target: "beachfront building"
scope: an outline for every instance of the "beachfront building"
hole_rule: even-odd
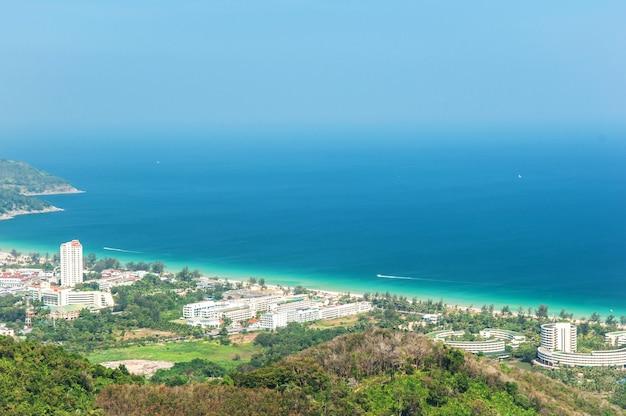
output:
[[[567,353],[576,352],[577,344],[577,331],[576,327],[568,322],[558,322],[541,325],[541,347],[551,351],[559,351]]]
[[[552,351],[540,346],[539,348],[536,362],[542,365],[554,368],[560,366],[583,366],[587,367],[596,366],[611,366],[621,368],[626,368],[626,348],[611,350],[593,351],[587,354],[581,353],[567,353],[559,351]]]
[[[323,307],[315,306],[307,306],[309,303],[305,301],[300,304],[301,308],[297,309],[288,309],[281,311],[274,310],[271,312],[261,315],[260,327],[264,329],[274,330],[277,328],[287,326],[288,323],[293,322],[303,323],[331,319],[353,315],[369,311],[372,307],[371,303],[365,301],[346,304]]]
[[[61,281],[61,286],[68,287],[73,287],[78,283],[83,283],[83,248],[81,244],[78,240],[72,240],[72,241],[61,244],[60,249]]]
[[[183,317],[189,319],[189,318],[200,317],[210,318],[220,310],[239,307],[252,311],[254,313],[272,311],[279,313],[304,309],[315,305],[316,301],[308,300],[302,297],[288,297],[271,295],[267,296],[250,298],[243,298],[225,302],[223,301],[218,302],[214,301],[205,301],[188,304],[183,307]]]
[[[481,337],[487,340],[493,338],[497,340],[501,340],[505,341],[509,343],[513,349],[517,349],[521,343],[526,342],[526,338],[523,334],[518,332],[491,328],[487,328],[480,331],[479,334]]]
[[[594,351],[590,353],[576,353],[576,327],[568,323],[554,323],[542,325],[541,331],[541,345],[538,349],[536,364],[554,368],[560,366],[613,366],[621,368],[626,368],[626,348],[610,350]],[[608,333],[607,341],[614,340],[611,344],[615,345],[619,345],[620,333]]]
[[[526,337],[522,334],[517,332],[491,328],[482,329],[479,334],[485,340],[468,341],[455,339],[465,335],[465,331],[442,330],[429,333],[425,335],[435,341],[443,342],[448,345],[463,349],[472,353],[477,353],[481,352],[485,354],[505,354],[507,344],[513,348],[517,348],[521,342],[526,342]]]
[[[260,314],[259,327],[270,330],[285,326],[292,321],[301,323],[343,317],[369,311],[372,307],[370,302],[359,302],[323,307],[321,302],[300,295],[290,296],[269,295],[238,299],[226,301],[205,301],[188,304],[183,307],[183,316],[187,321],[189,325],[202,326],[212,326],[220,320],[227,318],[235,322],[240,322],[249,320]]]
[[[268,312],[261,315],[260,320],[261,318],[260,326],[261,328],[271,330],[275,330],[280,327],[284,327],[287,326],[287,314],[281,313]]]
[[[475,354],[480,352],[486,354],[505,354],[505,344],[503,340],[472,341],[454,340],[465,335],[465,331],[442,330],[440,331],[436,331],[426,334],[426,336],[438,342],[442,342],[446,344]]]
[[[617,346],[617,347],[622,346],[626,346],[626,331],[619,331],[615,332],[605,333],[605,341],[608,345]]]

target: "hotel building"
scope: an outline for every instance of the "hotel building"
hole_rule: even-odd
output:
[[[550,367],[567,366],[613,366],[622,368],[626,368],[626,348],[610,350],[596,351],[586,354],[580,353],[576,353],[576,327],[568,323],[554,323],[541,326],[541,345],[538,349],[537,360],[538,364]],[[614,345],[619,343],[619,333],[613,333],[615,337]]]
[[[72,241],[61,244],[60,249],[61,277],[61,286],[66,287],[73,287],[78,283],[83,283],[83,250],[82,246],[78,240],[72,240]]]
[[[559,351],[567,353],[576,352],[577,344],[577,330],[575,326],[567,322],[560,322],[556,323],[552,323],[541,325],[541,347],[551,351]]]

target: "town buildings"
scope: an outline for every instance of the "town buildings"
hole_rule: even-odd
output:
[[[270,295],[247,298],[243,298],[225,301],[205,301],[185,305],[183,309],[183,317],[187,319],[189,325],[208,327],[218,326],[223,319],[230,319],[233,323],[247,321],[260,315],[259,328],[273,330],[285,326],[292,321],[301,323],[319,320],[331,319],[369,311],[372,307],[370,302],[357,302],[338,305],[325,305],[321,301],[310,299],[301,295],[288,296]]]
[[[83,283],[83,248],[78,240],[72,240],[72,241],[61,244],[60,248],[61,286],[68,287],[73,287],[78,283]]]
[[[73,291],[69,289],[52,288],[48,282],[42,282],[39,287],[29,287],[28,291],[32,298],[42,302],[44,305],[52,307],[59,307],[71,305],[82,305],[87,308],[95,309],[110,308],[114,307],[114,301],[111,293],[100,291]]]

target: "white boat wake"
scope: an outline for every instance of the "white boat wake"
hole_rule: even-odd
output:
[[[140,254],[142,253],[138,251],[126,250],[117,248],[107,247],[103,247],[103,250],[113,251],[127,253],[131,253]]]
[[[452,280],[439,279],[427,278],[417,277],[401,276],[389,275],[377,274],[376,276],[379,278],[390,279],[409,280],[426,281],[446,283],[457,284],[461,284],[484,285],[489,285],[491,284],[485,283],[468,282]]]

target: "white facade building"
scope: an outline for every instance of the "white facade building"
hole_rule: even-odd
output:
[[[333,319],[346,316],[352,315],[371,310],[371,302],[357,302],[355,303],[351,303],[323,308],[321,311],[321,319],[325,320],[329,319]]]
[[[47,306],[55,306],[59,307],[71,305],[84,305],[87,307],[92,307],[96,309],[109,308],[114,306],[114,301],[111,293],[99,291],[87,291],[75,292],[70,289],[66,289],[56,290],[48,288],[29,288],[29,291],[34,298],[42,302]]]
[[[610,345],[615,346],[626,346],[626,331],[619,331],[615,332],[612,332],[605,334],[605,342]]]
[[[576,327],[568,323],[554,323],[541,326],[541,345],[538,349],[537,362],[550,367],[565,366],[613,366],[626,368],[626,348],[614,350],[593,351],[587,354],[580,353],[576,353]],[[608,333],[607,336],[607,342],[614,338],[613,345],[619,342],[620,333]]]
[[[538,362],[544,365],[552,367],[563,366],[613,366],[622,368],[626,368],[626,348],[615,350],[592,351],[590,354],[576,353],[567,353],[556,351],[551,351],[543,347],[538,347]]]
[[[552,323],[541,325],[541,347],[542,347],[550,351],[559,351],[567,353],[576,352],[577,344],[577,330],[575,326],[567,322],[560,322],[556,323]]]
[[[83,283],[83,250],[82,246],[78,240],[72,240],[72,241],[61,244],[60,249],[61,277],[61,286],[66,287],[73,287],[78,283]]]
[[[24,279],[20,278],[4,277],[0,278],[0,287],[11,288],[23,287],[24,285]]]
[[[487,328],[480,331],[479,334],[482,337],[486,339],[493,338],[510,342],[511,347],[514,349],[518,348],[520,343],[526,342],[526,337],[522,334],[518,332],[491,328]]]
[[[275,330],[280,327],[283,327],[287,325],[287,315],[283,313],[275,313],[269,312],[261,315],[261,328]]]
[[[7,327],[6,324],[2,323],[1,325],[0,323],[0,336],[14,337],[15,336],[15,332],[14,329],[10,328]]]

